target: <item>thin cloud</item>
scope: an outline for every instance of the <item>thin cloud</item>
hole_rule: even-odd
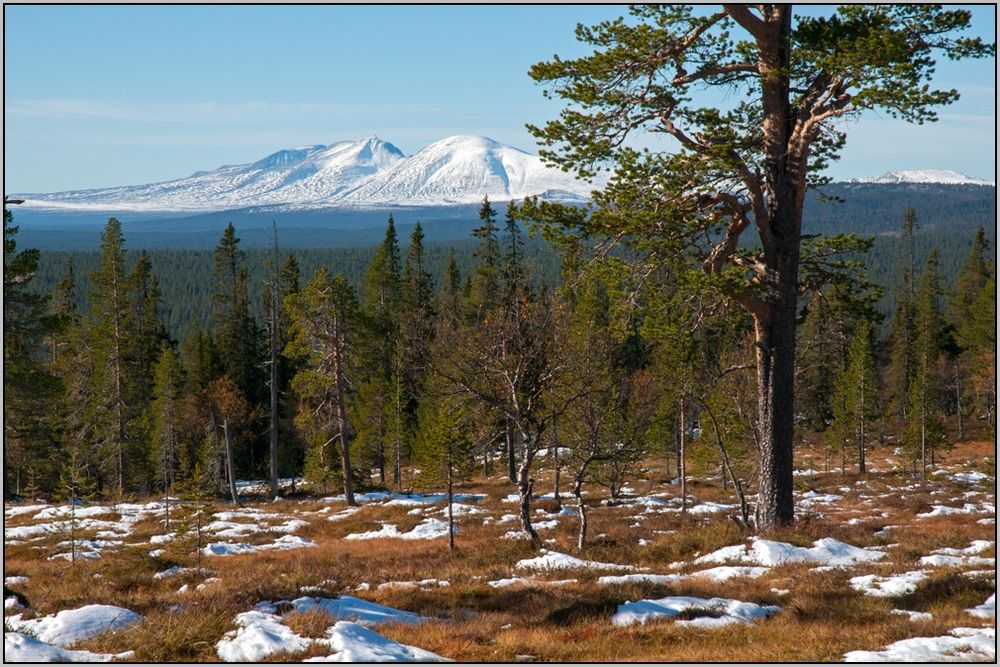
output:
[[[212,101],[169,103],[154,103],[114,102],[90,99],[16,99],[5,102],[5,115],[23,118],[73,120],[104,120],[146,123],[174,123],[178,124],[225,123],[318,115],[340,115],[365,114],[384,109],[388,103],[350,104],[331,102],[306,102],[286,103],[264,102],[220,102]],[[392,102],[392,108],[411,114],[429,114],[441,112],[441,108],[430,105]]]

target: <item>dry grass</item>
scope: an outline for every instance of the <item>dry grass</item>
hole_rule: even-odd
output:
[[[851,569],[817,572],[804,563],[777,568],[757,579],[739,578],[720,583],[692,578],[673,585],[630,584],[600,587],[595,579],[606,572],[566,571],[534,574],[536,580],[577,579],[575,584],[491,588],[489,580],[531,574],[513,570],[517,561],[535,555],[525,541],[499,539],[518,524],[497,522],[501,515],[516,513],[516,505],[500,502],[513,489],[502,479],[480,479],[461,491],[489,494],[479,506],[487,514],[460,517],[456,551],[448,552],[445,541],[344,541],[345,535],[374,530],[389,522],[405,532],[430,516],[441,518],[439,506],[411,515],[413,507],[372,505],[335,522],[326,519],[344,506],[301,496],[278,504],[246,503],[310,522],[295,534],[317,542],[318,547],[221,557],[196,557],[191,540],[166,542],[162,556],[151,558],[148,537],[165,532],[159,517],[138,522],[122,547],[105,549],[100,559],[71,563],[44,558],[65,549],[55,546],[64,536],[5,546],[5,576],[25,575],[29,582],[12,587],[30,601],[29,617],[94,603],[115,604],[141,613],[145,620],[129,629],[82,642],[80,648],[113,653],[134,649],[137,662],[202,662],[218,660],[214,647],[225,632],[235,628],[233,618],[261,601],[289,600],[305,595],[349,594],[433,618],[424,624],[387,624],[377,628],[382,635],[461,661],[513,661],[523,655],[540,661],[837,662],[847,650],[879,648],[907,636],[944,634],[952,627],[983,624],[964,611],[983,602],[996,587],[988,578],[970,578],[948,569],[935,570],[912,594],[895,598],[867,597],[849,586],[850,577],[865,574],[889,575],[919,568],[919,558],[943,547],[965,548],[974,539],[995,539],[995,526],[976,523],[982,515],[960,514],[934,518],[915,517],[933,505],[961,506],[965,492],[984,490],[937,475],[925,481],[898,472],[875,472],[863,478],[854,473],[796,477],[797,490],[842,496],[836,503],[800,512],[796,526],[766,536],[805,547],[824,537],[887,551],[887,558]],[[725,514],[645,513],[642,507],[598,505],[603,493],[595,489],[590,502],[590,544],[581,554],[575,549],[577,517],[562,517],[557,528],[540,531],[549,548],[591,560],[634,565],[655,573],[694,571],[694,558],[747,539]],[[622,602],[670,595],[717,596],[782,606],[782,611],[768,620],[710,630],[681,627],[667,620],[622,628],[611,626],[609,619]],[[285,614],[282,621],[301,636],[322,637],[334,620],[321,611]],[[945,454],[945,465],[980,466],[992,452],[991,443],[963,443]],[[640,493],[675,492],[675,486],[659,483],[673,472],[660,462],[645,481],[631,485]],[[689,484],[698,501],[733,502],[711,478]],[[446,579],[450,587],[378,588],[378,583]],[[934,620],[917,624],[889,612],[894,608],[931,612]],[[208,569],[157,580],[152,575],[174,565]],[[304,654],[271,656],[272,661],[296,661],[330,652],[319,645]],[[228,540],[261,544],[280,536],[269,532]],[[879,471],[887,471],[887,451],[877,450],[870,459]],[[550,471],[538,471],[539,492],[549,491]],[[8,520],[7,527],[32,524],[30,515]],[[550,513],[556,505],[548,500],[534,506]],[[797,452],[816,467],[816,453]],[[973,502],[994,501],[993,489]],[[208,576],[220,580],[198,589]],[[212,511],[233,509],[220,502]],[[791,589],[784,596],[771,589]]]

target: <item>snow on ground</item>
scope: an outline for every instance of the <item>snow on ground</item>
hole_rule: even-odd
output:
[[[158,572],[153,575],[153,579],[161,579],[175,576],[187,573],[210,574],[211,571],[204,568],[183,567],[177,566],[173,566],[165,570]]]
[[[995,628],[954,628],[948,635],[937,637],[917,637],[898,641],[879,651],[851,651],[844,655],[844,662],[907,662],[926,663],[963,661],[970,662],[994,662],[996,658],[996,649]]]
[[[996,594],[994,593],[982,604],[970,609],[966,610],[968,613],[979,618],[990,619],[995,619],[996,615]]]
[[[578,579],[554,580],[544,580],[527,577],[513,577],[486,582],[493,588],[504,588],[516,586],[563,586],[578,583]]]
[[[448,536],[448,522],[430,518],[419,524],[408,532],[400,532],[394,524],[383,524],[379,530],[362,533],[356,533],[345,536],[344,540],[366,540],[386,538],[393,538],[407,540],[430,540]]]
[[[862,592],[866,595],[880,597],[896,597],[914,592],[918,584],[926,578],[926,573],[922,571],[912,571],[901,574],[885,577],[874,575],[868,575],[853,577],[850,581],[852,588]]]
[[[324,641],[329,643],[334,652],[330,656],[309,658],[304,662],[333,662],[356,663],[387,662],[441,662],[449,660],[429,651],[396,642],[358,624],[345,621],[341,621],[327,630],[327,637]]]
[[[688,509],[689,514],[706,514],[722,512],[733,510],[738,508],[738,505],[712,502],[707,501],[693,506]]]
[[[59,663],[82,662],[109,662],[113,660],[128,660],[134,655],[132,651],[116,654],[103,654],[80,650],[67,650],[42,641],[32,636],[23,634],[19,632],[5,632],[3,653],[4,663]]]
[[[695,615],[689,620],[676,621],[679,624],[705,628],[712,628],[735,623],[747,623],[759,618],[764,618],[780,611],[780,607],[772,605],[761,606],[753,603],[721,598],[702,598],[683,596],[672,596],[656,600],[642,600],[619,605],[616,612],[611,619],[613,625],[621,627],[637,623],[644,624],[648,621],[666,618],[672,618],[682,614]],[[702,612],[705,616],[697,616],[697,612]]]
[[[130,610],[110,605],[88,605],[77,609],[60,611],[56,614],[28,620],[21,620],[20,615],[5,617],[5,626],[17,631],[29,634],[44,642],[63,647],[99,634],[124,628],[141,620],[141,616]]]
[[[218,542],[209,544],[201,550],[206,555],[214,555],[219,556],[245,554],[271,550],[283,550],[308,547],[316,547],[317,543],[295,535],[285,535],[271,543],[259,545],[253,545],[245,543],[236,543]]]
[[[933,617],[931,613],[897,609],[890,610],[890,614],[899,615],[906,615],[911,622],[927,622],[933,620]]]
[[[944,548],[938,549],[932,552],[933,554],[950,555],[955,556],[979,554],[989,550],[995,545],[995,542],[988,540],[973,540],[969,546],[963,549],[951,548]]]
[[[518,561],[515,565],[515,569],[523,569],[546,570],[579,568],[601,570],[615,570],[636,571],[642,569],[633,566],[582,560],[568,555],[548,550],[543,548],[539,557]]]
[[[346,595],[336,598],[303,597],[290,601],[283,601],[275,603],[262,602],[255,606],[255,610],[273,614],[280,608],[288,608],[295,611],[304,612],[318,609],[339,620],[351,620],[363,625],[371,626],[387,622],[418,623],[427,620],[427,618],[406,610],[399,610],[362,599]]]
[[[885,557],[885,553],[880,551],[855,547],[832,538],[825,538],[815,541],[812,548],[799,547],[786,543],[773,541],[757,537],[751,537],[751,545],[737,545],[726,547],[696,559],[694,563],[724,563],[728,561],[768,566],[773,566],[791,562],[811,562],[834,566],[850,565],[858,562],[879,560]]]
[[[722,582],[736,577],[755,578],[762,576],[770,570],[766,567],[718,566],[686,575],[687,578],[706,578],[715,582]]]
[[[237,629],[226,633],[216,645],[216,653],[226,662],[259,662],[273,655],[284,653],[298,653],[316,646],[330,647],[334,653],[323,658],[313,658],[308,661],[354,662],[373,661],[441,661],[441,657],[418,648],[396,643],[363,627],[388,622],[417,623],[428,619],[412,612],[395,609],[350,596],[336,598],[303,597],[291,601],[261,602],[252,611],[239,614],[236,618]],[[314,639],[300,636],[282,622],[281,614],[319,610],[331,615],[338,623],[328,628],[326,638]]]
[[[216,645],[216,651],[220,658],[227,662],[259,662],[270,656],[281,653],[298,653],[309,649],[315,640],[299,636],[288,627],[282,624],[278,616],[258,611],[251,611],[238,614],[235,621],[239,627],[235,630],[227,632]]]
[[[393,581],[382,583],[377,586],[378,590],[390,589],[411,590],[425,590],[432,589],[436,587],[448,587],[451,585],[449,581],[430,578],[418,581]]]
[[[33,505],[25,505],[9,507],[4,510],[4,515],[6,519],[8,519],[22,515],[36,513],[50,506],[43,504],[35,504]]]
[[[996,559],[974,556],[957,556],[937,554],[921,557],[919,563],[922,565],[930,567],[953,567],[976,566],[988,566],[995,567]]]
[[[629,574],[625,575],[605,576],[598,578],[597,583],[600,585],[618,585],[636,583],[645,583],[657,585],[664,585],[677,583],[684,579],[684,575],[668,574],[670,575],[648,574]]]
[[[354,495],[355,502],[359,504],[378,503],[383,503],[388,506],[428,505],[447,502],[447,493],[429,494],[412,493],[408,494],[377,491]],[[453,501],[457,503],[477,502],[486,498],[486,494],[454,494]],[[343,495],[322,498],[322,502],[347,502]]]
[[[25,584],[29,581],[27,576],[9,576],[4,578],[4,585],[9,587],[21,585]]]
[[[995,513],[995,509],[986,503],[966,503],[960,508],[951,507],[943,505],[932,505],[932,509],[928,512],[916,514],[916,518],[928,518],[958,514],[989,513]]]

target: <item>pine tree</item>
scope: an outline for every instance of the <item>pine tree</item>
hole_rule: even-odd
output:
[[[239,497],[236,482],[236,456],[250,438],[252,425],[257,415],[243,394],[229,376],[225,375],[210,384],[206,392],[206,397],[210,406],[212,425],[216,430],[217,436],[221,437],[221,452],[225,465],[225,477],[232,503],[239,504]]]
[[[297,423],[306,431],[311,451],[319,454],[319,465],[325,467],[329,458],[322,456],[333,443],[339,441],[345,498],[349,505],[355,505],[350,454],[351,431],[348,416],[348,374],[353,373],[355,337],[360,337],[361,313],[354,290],[341,273],[332,279],[325,267],[321,267],[302,291],[290,297],[286,303],[292,322],[292,336],[285,353],[304,359],[303,366],[291,383],[302,402]]]
[[[993,57],[996,45],[956,34],[970,26],[971,13],[928,5],[843,5],[821,16],[802,16],[788,4],[726,5],[707,11],[687,5],[633,5],[627,18],[577,28],[577,38],[594,51],[578,58],[558,58],[535,64],[529,73],[549,94],[566,100],[560,117],[530,131],[544,144],[543,156],[561,168],[587,178],[604,169],[613,174],[609,186],[595,193],[589,210],[530,199],[521,209],[524,218],[545,224],[555,232],[623,241],[647,256],[643,271],[655,269],[665,256],[687,254],[717,289],[753,317],[758,349],[767,351],[757,355],[759,448],[757,529],[766,531],[794,520],[793,479],[795,338],[801,290],[818,288],[830,276],[830,254],[860,247],[852,238],[837,235],[814,242],[802,235],[806,189],[827,182],[821,170],[837,157],[846,140],[841,119],[881,110],[917,123],[936,120],[936,107],[958,99],[956,90],[936,90],[930,86],[937,53],[953,59]],[[663,132],[677,143],[665,150],[636,150],[629,139],[649,131]],[[735,102],[723,107],[699,106],[694,92],[703,87],[729,92]],[[759,250],[746,251],[739,241],[750,234]]]

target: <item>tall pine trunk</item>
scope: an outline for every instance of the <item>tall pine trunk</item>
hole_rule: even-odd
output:
[[[755,319],[759,442],[760,452],[758,501],[755,514],[757,529],[763,531],[779,526],[790,525],[794,517],[793,485],[794,399],[794,371],[796,314],[797,248],[798,242],[796,238],[794,252],[789,246],[779,253],[787,272],[779,273],[779,284],[776,297]]]
[[[754,312],[758,399],[759,492],[755,516],[758,531],[766,531],[778,526],[790,525],[794,518],[793,488],[794,386],[795,340],[799,253],[801,240],[801,225],[808,155],[800,154],[793,158],[790,132],[795,121],[790,102],[791,7],[777,5],[774,10],[780,13],[777,38],[759,40],[761,64],[766,191],[768,195],[767,219],[756,221],[762,242],[766,292]]]

